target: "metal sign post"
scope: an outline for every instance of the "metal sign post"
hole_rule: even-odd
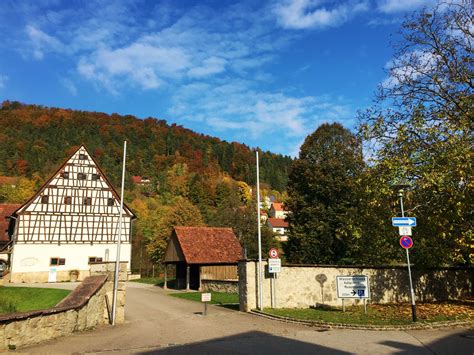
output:
[[[412,313],[412,317],[413,323],[417,321],[416,309],[415,296],[413,288],[410,261],[408,248],[405,248],[408,267],[409,279],[410,289],[411,301]],[[399,192],[400,203],[401,209],[402,217],[405,221],[403,202],[403,189],[400,189]],[[405,226],[416,226],[416,219],[412,219],[408,218],[406,223]]]

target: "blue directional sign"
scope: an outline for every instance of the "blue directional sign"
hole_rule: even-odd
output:
[[[406,226],[415,227],[416,225],[416,218],[414,217],[393,217],[392,220],[392,225],[396,227],[401,227]]]

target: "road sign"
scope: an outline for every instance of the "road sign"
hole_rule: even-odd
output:
[[[269,273],[277,273],[281,272],[281,259],[277,258],[273,258],[268,260]]]
[[[393,217],[392,220],[392,225],[396,227],[401,227],[406,226],[415,227],[416,225],[416,218],[414,217]]]
[[[356,275],[352,276],[336,276],[337,294],[337,298],[349,298],[366,299],[370,298],[370,290],[368,276],[362,275]]]
[[[204,302],[210,302],[211,300],[211,293],[202,293],[201,296],[201,301]]]
[[[412,227],[398,227],[399,229],[399,235],[402,236],[412,236]]]
[[[271,248],[269,251],[269,257],[272,258],[279,258],[279,253],[278,249],[274,248]]]
[[[400,239],[400,246],[401,244],[402,248],[407,249],[411,248],[413,245],[413,241],[411,237],[407,236],[402,236]]]

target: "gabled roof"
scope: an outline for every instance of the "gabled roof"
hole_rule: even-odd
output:
[[[167,250],[174,244],[174,237],[180,250],[181,257],[184,257],[184,261],[189,264],[225,264],[236,263],[243,258],[242,248],[237,238],[231,228],[199,227],[174,227],[172,237],[168,245]],[[175,260],[167,260],[165,252],[165,261],[177,261]]]
[[[288,221],[287,223],[284,219],[278,218],[268,218],[268,224],[272,226],[270,227],[277,228],[288,228]]]
[[[113,195],[117,200],[121,200],[119,195],[112,184],[108,179],[102,170],[97,162],[85,146],[83,144],[71,154],[55,172],[31,198],[12,213],[12,215],[16,215],[31,205],[34,200],[43,192],[65,167],[72,157],[82,149],[83,149],[92,160],[99,174],[104,180],[110,188]],[[137,218],[135,214],[131,210],[124,202],[124,212],[128,215],[133,219]]]
[[[19,204],[0,204],[0,241],[9,241],[9,238],[7,233],[8,229],[9,223],[8,217],[17,209],[22,205]]]
[[[273,202],[271,206],[271,208],[272,208],[276,211],[281,211],[285,210],[283,208],[283,203]]]

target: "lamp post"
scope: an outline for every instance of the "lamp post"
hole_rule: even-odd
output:
[[[411,272],[411,268],[409,254],[409,249],[405,247],[408,269],[409,278],[410,292],[411,298],[412,318],[413,322],[416,322],[417,320],[416,310],[415,295],[413,287],[412,277]],[[397,185],[398,189],[398,196],[399,198],[402,217],[405,217],[404,212],[403,198],[405,189],[409,186],[407,185]]]

